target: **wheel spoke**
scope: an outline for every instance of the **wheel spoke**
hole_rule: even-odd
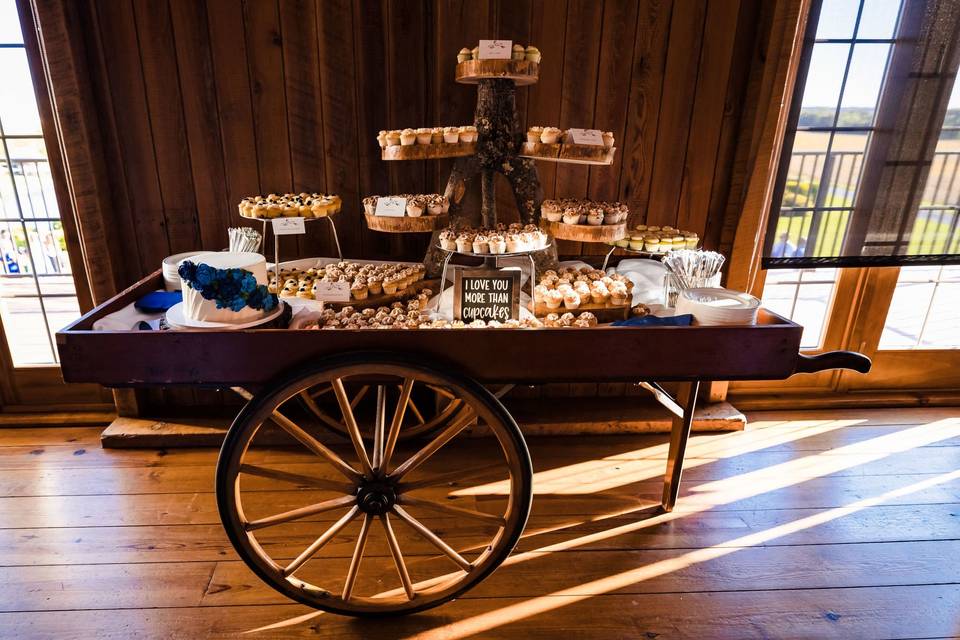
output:
[[[350,403],[351,409],[355,409],[359,403],[365,396],[369,390],[369,385],[363,385],[354,398]]]
[[[287,576],[291,575],[312,557],[347,525],[353,520],[360,511],[358,506],[354,506],[351,510],[335,523],[287,566],[281,570],[282,575]]]
[[[406,474],[418,467],[443,446],[459,434],[475,416],[471,407],[465,407],[459,416],[453,420],[451,425],[434,438],[431,442],[400,465],[391,475],[394,480],[398,481]]]
[[[456,399],[456,396],[446,389],[437,385],[427,384],[426,387],[441,395],[451,400]]]
[[[398,483],[397,489],[399,492],[404,493],[448,483],[455,482],[464,482],[471,479],[489,475],[492,471],[490,466],[486,466],[464,471],[458,470],[443,473],[419,480],[415,481]]]
[[[377,389],[376,412],[374,426],[373,458],[372,465],[375,471],[379,472],[381,468],[383,455],[385,420],[386,388],[382,385],[378,385]]]
[[[362,437],[344,388],[342,378],[335,378],[332,382],[335,393],[343,415],[347,430],[361,465],[363,472],[367,477],[372,478],[374,474],[370,461],[363,444]]]
[[[290,483],[303,486],[308,486],[343,493],[351,493],[355,491],[355,485],[319,478],[246,464],[241,464],[238,472],[247,474]]]
[[[349,600],[358,574],[360,563],[362,559],[369,531],[373,518],[372,514],[365,514],[361,528],[345,581],[342,597],[343,600]]]
[[[304,518],[321,513],[337,509],[355,503],[356,497],[352,495],[348,495],[333,499],[255,520],[247,523],[245,527],[247,531],[251,531]]]
[[[418,506],[430,510],[468,517],[492,523],[502,526],[506,523],[505,519],[501,516],[468,509],[407,496],[403,496],[400,501],[405,505]]]
[[[408,598],[412,600],[415,596],[415,592],[406,566],[404,562],[398,541],[389,520],[388,514],[384,514],[380,516],[381,522],[384,528],[392,556],[405,592]]]
[[[317,398],[328,393],[332,392],[332,386],[326,385],[320,390],[314,393],[314,392],[307,391],[306,393],[309,397],[313,398]]]
[[[446,555],[454,562],[464,570],[469,572],[473,567],[473,565],[424,525],[398,505],[395,504],[393,508],[394,513],[408,524],[423,537]]]
[[[363,477],[357,471],[343,460],[337,454],[317,440],[291,420],[275,409],[272,413],[270,419],[281,428],[314,453],[326,459],[341,473],[354,482],[358,481]],[[249,401],[253,396],[243,388],[233,387],[234,391]]]
[[[400,395],[392,420],[384,449],[382,461],[380,467],[385,471],[388,469],[390,460],[399,437],[401,427],[406,409],[409,402],[414,382],[414,378],[405,378],[400,390]]]
[[[419,424],[422,424],[426,422],[425,418],[419,410],[412,398],[409,401],[409,406],[411,411],[414,415],[419,421]]]

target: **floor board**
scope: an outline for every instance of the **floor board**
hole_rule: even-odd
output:
[[[649,506],[658,500],[666,449],[663,435],[530,438],[535,475],[533,512],[516,551],[499,570],[459,600],[413,617],[371,622],[318,613],[288,601],[264,584],[238,559],[220,525],[213,487],[215,450],[102,450],[94,428],[0,429],[0,638],[191,638],[244,636],[254,638],[523,638],[943,638],[960,636],[960,410],[939,409],[752,413],[745,432],[695,436],[690,443],[678,510],[650,517]],[[476,510],[496,513],[504,504],[502,485],[493,469],[465,486],[431,488],[423,494]],[[262,539],[278,559],[293,558],[339,515],[323,514],[264,532]],[[246,508],[275,513],[319,499],[315,490],[293,485],[283,491],[253,478]],[[484,536],[485,526],[435,513],[417,516],[465,554]],[[357,589],[395,588],[378,570],[391,562],[385,542],[371,537]],[[359,530],[352,524],[333,539],[314,569],[344,574]],[[266,449],[253,452],[259,463],[299,473],[321,473],[308,455]],[[426,541],[412,536],[403,545],[413,573],[446,563]],[[447,466],[469,457],[471,468],[488,463],[485,454],[458,440]]]

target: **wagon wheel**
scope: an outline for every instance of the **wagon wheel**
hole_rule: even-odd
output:
[[[532,472],[526,445],[513,418],[490,392],[472,380],[385,354],[353,354],[330,360],[268,385],[241,410],[226,436],[218,463],[216,485],[221,520],[239,556],[267,584],[294,600],[330,612],[363,617],[412,613],[450,601],[479,583],[504,561],[520,537],[530,509]],[[299,393],[323,385],[332,385],[351,441],[349,445],[324,445],[288,418]],[[410,394],[424,384],[441,388],[459,400],[459,409],[438,435],[401,441],[403,418]],[[373,442],[364,441],[345,387],[368,382],[378,402],[372,420]],[[262,425],[270,421],[298,441],[295,449],[261,448],[256,439]],[[396,406],[387,407],[388,392],[398,384],[402,387]],[[478,428],[468,436],[467,427],[475,423]]]
[[[463,402],[445,389],[436,385],[423,385],[426,402],[411,397],[403,419],[401,438],[411,438],[437,431],[452,417]],[[340,435],[348,437],[349,431],[344,421],[334,415],[323,405],[323,401],[334,396],[332,385],[326,384],[307,390],[301,391],[299,395],[303,406],[318,419],[322,425]],[[352,409],[356,411],[361,402],[374,402],[370,384],[357,383],[353,388],[346,388]],[[394,389],[387,389],[388,393],[399,396],[402,391],[402,385],[398,384]],[[368,440],[373,440],[373,430],[362,430],[361,435]]]

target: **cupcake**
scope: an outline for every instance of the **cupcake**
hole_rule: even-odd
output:
[[[578,309],[581,303],[581,299],[579,294],[575,291],[570,290],[563,294],[563,304],[565,308],[571,310]]]
[[[699,239],[698,234],[691,232],[684,234],[684,245],[686,249],[696,249],[699,243]]]
[[[522,251],[522,242],[519,234],[515,232],[507,233],[505,240],[506,244],[506,252],[513,253]]]
[[[525,55],[526,51],[524,47],[518,44],[514,44],[512,48],[512,60],[521,61],[525,59]]]
[[[613,146],[614,142],[614,137],[613,133],[608,131],[602,133],[602,138],[604,146],[609,149]]]
[[[525,48],[525,60],[533,62],[538,64],[541,60],[541,54],[538,48],[532,45]]]
[[[580,213],[578,209],[574,208],[568,208],[563,211],[562,219],[563,223],[573,225],[579,224],[580,220]]]
[[[362,200],[365,213],[369,215],[374,215],[376,208],[377,203],[379,196],[368,196]]]
[[[533,126],[528,129],[526,136],[527,142],[532,143],[539,143],[541,140],[541,136],[543,132],[543,127],[537,126]]]
[[[431,129],[431,144],[439,144],[443,142],[443,129],[440,127],[435,127]]]
[[[438,194],[433,194],[427,201],[427,210],[430,215],[439,215],[443,213],[443,209],[442,196],[436,195]]]
[[[656,253],[660,252],[660,241],[658,237],[649,235],[644,237],[644,245],[643,247],[647,252]]]
[[[629,248],[630,246],[631,238],[628,236],[626,236],[614,242],[614,245],[619,248]],[[639,242],[642,251],[642,237]]]
[[[621,306],[626,304],[628,295],[627,287],[622,282],[615,282],[610,288],[610,302],[615,305]]]
[[[475,142],[476,138],[476,133],[475,129],[470,126],[463,126],[459,128],[459,141],[465,143],[471,143]]]
[[[411,217],[420,217],[424,212],[424,205],[422,201],[418,196],[407,200],[406,207],[406,214]]]
[[[534,298],[536,304],[544,304],[547,293],[551,290],[547,286],[543,284],[538,284],[534,289]]]
[[[403,146],[408,146],[413,145],[416,141],[416,132],[412,129],[408,128],[404,129],[400,132],[400,144]]]
[[[378,133],[377,140],[381,148],[385,148],[388,144],[387,140],[387,136],[388,132],[384,130],[382,130]]]
[[[541,205],[541,215],[547,220],[551,222],[560,222],[563,217],[563,211],[558,203],[554,200],[546,200]]]
[[[479,54],[479,46],[475,46],[471,51],[472,55],[473,60],[478,60],[480,59]]]
[[[396,130],[387,131],[386,138],[388,146],[395,146],[400,145],[400,131]]]
[[[545,127],[542,132],[540,141],[544,144],[555,144],[559,142],[561,132],[560,129],[553,127]]]
[[[499,234],[494,234],[489,237],[489,248],[491,254],[503,254],[506,250],[506,242],[504,237]]]
[[[462,63],[471,60],[473,57],[471,50],[467,48],[462,48],[457,55],[457,59],[458,63]]]
[[[572,327],[575,320],[574,314],[568,312],[563,314],[562,314],[558,320],[558,326],[565,327]]]
[[[564,301],[564,296],[557,290],[550,290],[545,294],[544,301],[548,309],[556,310],[560,308]]]
[[[458,143],[459,139],[459,128],[457,127],[448,126],[443,128],[443,142],[450,144],[454,144]]]
[[[664,253],[668,252],[674,249],[673,239],[672,235],[667,237],[661,237],[659,240],[659,252]]]
[[[383,280],[383,291],[385,294],[392,295],[396,293],[398,288],[398,281],[395,276],[391,276]]]
[[[602,211],[598,208],[594,208],[589,210],[587,217],[587,224],[593,226],[598,226],[603,224],[604,219],[604,215]]]
[[[456,248],[458,252],[464,253],[468,253],[472,252],[472,238],[467,234],[460,234],[456,240]]]
[[[427,145],[431,144],[432,134],[431,129],[427,128],[418,128],[416,131],[416,143],[422,145]]]
[[[352,285],[350,290],[352,298],[358,300],[363,300],[367,298],[368,294],[368,286],[365,282],[359,281],[355,281]]]
[[[590,287],[591,301],[595,304],[606,304],[609,299],[610,294],[605,284],[601,282],[597,281]]]
[[[472,246],[473,252],[479,254],[484,254],[489,253],[489,242],[486,236],[479,234],[473,238]]]
[[[593,327],[598,325],[598,319],[592,312],[586,311],[580,314],[577,321],[586,322],[588,327]]]
[[[543,321],[543,327],[558,327],[559,315],[555,313],[550,313],[546,315]]]

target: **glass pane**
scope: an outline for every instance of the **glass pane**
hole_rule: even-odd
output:
[[[32,272],[35,268],[37,274],[43,276],[69,273],[69,263],[62,238],[62,228],[60,223],[44,222],[32,222],[25,225],[28,234],[33,270],[28,263],[25,267]]]
[[[920,266],[901,268],[879,345],[881,349],[948,348],[960,347],[960,334],[957,330],[960,321],[960,266]]]
[[[841,38],[848,39],[853,37],[857,13],[859,6],[859,0],[823,0],[817,28],[816,39],[830,39]]]
[[[936,288],[921,341],[920,348],[955,348],[960,347],[960,333],[957,329],[960,324],[960,282],[940,282]]]
[[[12,298],[2,297],[0,301],[0,319],[3,323],[9,349],[15,366],[38,364],[49,364],[55,361],[41,307],[39,297],[16,297]]]
[[[24,218],[59,218],[59,213],[52,178],[44,144],[42,139],[7,140],[7,142],[16,181],[16,186]]]
[[[4,133],[8,135],[42,135],[41,126],[32,82],[25,51],[20,48],[0,49],[0,69],[2,69],[2,82],[0,82],[0,124],[2,124]]]
[[[901,5],[901,0],[865,0],[857,33],[857,39],[880,39],[893,37]]]
[[[767,271],[762,301],[765,307],[802,325],[804,329],[800,346],[804,349],[815,349],[820,346],[837,274],[837,269],[782,269]]]
[[[914,348],[919,341],[924,319],[935,287],[935,283],[925,282],[898,282],[891,303],[879,345],[880,349],[903,348]]]
[[[58,297],[52,298],[44,297],[44,304],[47,316],[47,325],[51,335],[55,336],[56,332],[78,319],[81,314],[78,299],[75,297]]]
[[[32,273],[29,264],[29,260],[26,236],[20,223],[12,222],[0,222],[0,258],[3,264],[0,273],[15,275],[19,275]]]
[[[819,43],[814,45],[802,101],[798,126],[803,127],[809,126],[824,127],[832,126],[835,114],[840,98],[840,91],[850,46],[846,44],[829,44]]]
[[[838,126],[868,127],[873,125],[874,118],[890,49],[890,44],[855,44],[844,90],[840,113],[838,119]]]
[[[16,0],[0,0],[0,44],[22,44],[23,40],[19,18],[16,6]]]

